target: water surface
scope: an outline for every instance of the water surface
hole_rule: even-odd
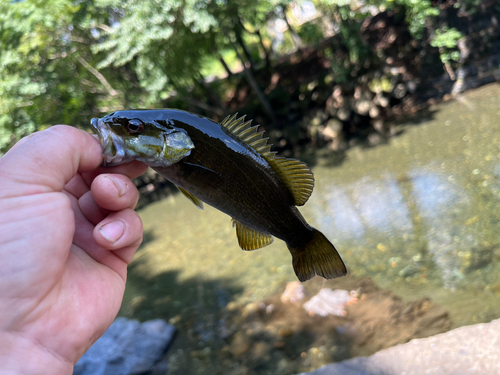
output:
[[[317,183],[312,196],[301,211],[311,224],[325,233],[337,247],[351,273],[358,276],[370,276],[380,287],[388,289],[407,300],[428,297],[448,311],[455,327],[470,324],[489,321],[500,316],[500,85],[490,85],[465,94],[457,100],[435,106],[425,113],[397,126],[400,133],[385,144],[370,148],[360,146],[351,148],[342,164],[336,167],[326,151],[319,152],[314,172]],[[201,349],[216,336],[223,339],[234,333],[227,331],[223,313],[228,307],[243,306],[260,301],[279,290],[287,282],[296,280],[291,263],[291,257],[283,242],[278,240],[264,249],[246,252],[238,248],[236,236],[229,217],[206,205],[202,212],[183,196],[177,195],[153,204],[140,211],[146,234],[145,241],[132,264],[122,314],[144,320],[158,317],[178,321],[187,317],[189,323],[182,326],[195,341],[185,342],[186,349],[196,341]]]

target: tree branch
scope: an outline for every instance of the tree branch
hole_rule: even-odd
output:
[[[112,88],[112,87],[106,79],[98,70],[93,67],[85,60],[80,56],[78,56],[77,59],[89,72],[95,76],[112,96],[116,96],[118,95],[117,91]]]

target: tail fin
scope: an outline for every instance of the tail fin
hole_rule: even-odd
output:
[[[323,234],[312,227],[314,233],[311,241],[301,248],[296,248],[288,247],[292,255],[294,270],[299,280],[303,282],[311,278],[316,275],[322,276],[326,279],[330,279],[340,277],[346,275],[347,271],[345,266],[340,256],[335,248]]]

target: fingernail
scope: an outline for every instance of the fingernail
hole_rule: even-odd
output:
[[[103,225],[99,229],[100,232],[103,237],[110,242],[113,243],[117,242],[122,236],[123,235],[125,230],[125,226],[123,222],[120,220],[116,220],[118,221],[113,221]]]
[[[110,176],[105,176],[108,178],[115,184],[118,189],[118,193],[119,197],[120,197],[126,194],[128,188],[126,183],[120,179],[116,179]]]

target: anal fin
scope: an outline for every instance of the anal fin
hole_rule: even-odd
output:
[[[274,241],[273,236],[259,232],[242,224],[233,218],[233,227],[236,227],[236,234],[238,239],[239,245],[243,250],[253,250],[261,248],[269,245]]]
[[[176,186],[184,196],[185,196],[190,200],[199,208],[203,210],[204,208],[203,202],[201,201],[196,197],[192,194],[186,190],[178,186]]]

